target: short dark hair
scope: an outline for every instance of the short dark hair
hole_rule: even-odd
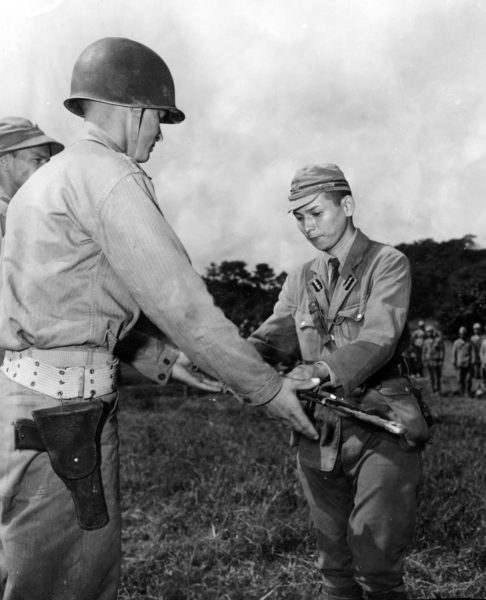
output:
[[[325,197],[326,198],[332,201],[336,206],[340,206],[341,204],[342,199],[352,194],[348,191],[344,190],[327,190],[322,192]]]

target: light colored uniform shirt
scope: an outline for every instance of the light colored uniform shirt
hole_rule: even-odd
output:
[[[7,196],[0,185],[0,249],[2,243],[3,237],[5,233],[5,228],[8,205]]]
[[[279,391],[281,384],[280,376],[259,358],[258,354],[239,334],[237,329],[215,305],[201,278],[194,270],[180,241],[159,209],[151,181],[138,164],[121,152],[114,142],[98,127],[88,123],[85,137],[55,157],[28,180],[11,201],[1,267],[0,308],[0,347],[18,351],[33,346],[40,349],[90,347],[112,350],[119,339],[124,337],[137,321],[140,310],[201,368],[229,385],[237,394],[257,403],[267,401]]]

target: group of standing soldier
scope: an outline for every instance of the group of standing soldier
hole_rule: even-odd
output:
[[[483,395],[486,388],[486,337],[482,333],[482,325],[477,322],[472,327],[473,333],[469,337],[467,327],[461,326],[458,331],[458,336],[452,344],[451,353],[451,362],[457,376],[458,390],[459,395],[470,398]],[[441,332],[431,324],[425,325],[424,321],[419,321],[417,328],[412,332],[408,355],[411,372],[416,379],[428,376],[432,392],[439,395],[443,393],[442,384],[442,378],[445,355],[445,344]]]

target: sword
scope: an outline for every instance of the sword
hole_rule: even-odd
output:
[[[396,435],[403,435],[406,431],[406,427],[400,423],[375,415],[367,413],[352,406],[345,402],[343,398],[340,398],[329,392],[319,389],[315,391],[311,390],[298,390],[297,395],[300,400],[307,401],[332,408],[338,409],[342,412],[359,420],[366,422],[384,429],[389,432]]]

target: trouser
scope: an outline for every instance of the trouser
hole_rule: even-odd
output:
[[[14,449],[14,429],[11,422],[21,418],[30,418],[33,410],[57,406],[59,402],[55,399],[35,392],[8,379],[0,371],[0,569],[3,600],[116,600],[120,572],[121,550],[121,528],[118,469],[118,440],[116,414],[116,393],[103,396],[101,400],[113,403],[113,409],[108,416],[101,436],[101,472],[109,518],[108,524],[103,528],[90,531],[79,528],[71,494],[53,470],[46,452]]]
[[[343,425],[340,454],[334,470],[329,473],[299,463],[298,469],[305,496],[309,504],[312,518],[317,532],[319,556],[318,565],[323,574],[323,598],[327,600],[356,600],[365,598],[404,598],[403,569],[404,553],[413,536],[416,511],[416,497],[421,471],[420,451],[405,451],[390,434],[364,432],[364,428],[355,422]]]
[[[441,388],[442,366],[439,364],[436,365],[432,364],[427,364],[427,368],[432,389],[433,392],[441,392]]]
[[[472,395],[472,366],[458,366],[458,373],[459,387],[461,395]]]

